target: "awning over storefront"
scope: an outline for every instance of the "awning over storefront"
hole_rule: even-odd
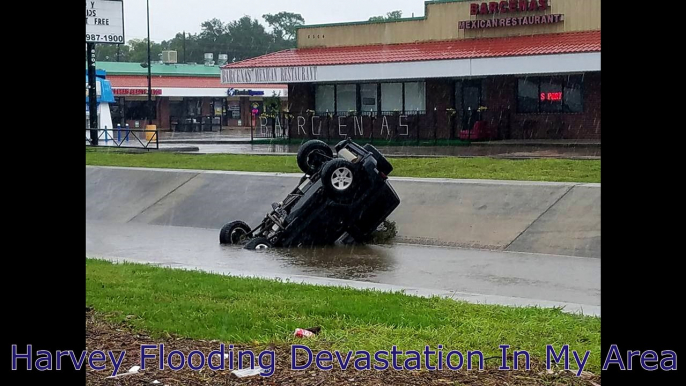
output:
[[[555,34],[429,42],[406,44],[294,49],[282,51],[226,65],[222,68],[221,83],[228,84],[296,83],[365,80],[414,79],[445,77],[460,77],[517,74],[534,74],[600,71],[600,58],[601,44],[600,31],[586,31]]]
[[[279,95],[283,98],[287,97],[288,91],[286,85],[268,84],[222,84],[219,78],[183,77],[157,77],[153,76],[151,80],[153,95],[164,97],[210,97],[247,96],[260,96],[269,97],[275,94]],[[147,95],[147,76],[110,76],[109,79],[116,96],[132,96]]]

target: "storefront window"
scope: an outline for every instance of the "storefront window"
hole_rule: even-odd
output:
[[[346,114],[351,111],[357,111],[357,92],[355,84],[339,84],[336,88],[336,101],[338,114]]]
[[[124,108],[126,120],[143,120],[148,118],[148,101],[127,101]],[[157,119],[156,104],[153,100],[151,111],[152,109],[152,116],[150,119]]]
[[[581,75],[573,75],[568,77],[565,87],[563,91],[564,105],[564,112],[573,113],[583,112],[582,93],[582,81],[583,79]]]
[[[241,105],[240,101],[229,101],[227,104],[228,110],[227,114],[229,115],[229,118],[234,119],[241,119]]]
[[[562,112],[562,81],[554,78],[542,78],[540,85],[540,111],[544,113],[558,113]]]
[[[360,84],[360,90],[361,106],[362,112],[378,112],[377,95],[378,83],[374,83],[370,84]]]
[[[539,108],[538,94],[539,88],[539,82],[538,78],[518,78],[518,92],[517,111],[520,113],[539,113]]]
[[[519,78],[517,88],[518,99],[517,104],[517,109],[518,113],[574,113],[583,111],[582,76],[578,75],[563,77],[535,77]]]
[[[334,112],[335,108],[334,101],[334,85],[317,85],[315,92],[315,111],[319,114],[323,114],[327,112]]]
[[[425,86],[425,82],[410,82],[405,84],[405,113],[410,114],[419,112],[423,112],[426,108],[425,102],[426,102]]]
[[[383,112],[403,111],[403,106],[402,83],[381,83],[381,107]]]
[[[191,117],[198,116],[202,115],[202,103],[201,99],[195,98],[185,98],[187,110],[187,116]]]

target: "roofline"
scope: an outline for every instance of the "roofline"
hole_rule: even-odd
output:
[[[238,64],[247,61],[253,60],[257,58],[261,58],[277,54],[288,51],[298,50],[298,48],[289,48],[291,49],[286,49],[266,54],[251,58],[247,58],[239,61],[238,62],[228,63],[224,65],[219,67],[221,69],[219,70],[226,68],[232,68],[229,66]]]
[[[163,66],[153,62],[152,73],[153,76],[165,76],[188,77],[196,77],[209,78],[220,77],[221,70],[222,66],[216,66],[219,70],[216,74],[206,73],[193,73],[185,72],[181,73],[177,72],[155,71],[158,66]],[[106,70],[101,67],[98,68],[99,64],[106,63],[136,63],[140,66],[140,63],[134,62],[119,62],[97,61],[96,64],[96,70],[101,71],[106,71],[107,75],[117,75],[140,76],[147,76],[147,68],[143,68],[134,70]],[[184,66],[191,66],[186,64],[180,64]]]
[[[454,39],[436,40],[406,43],[398,43],[386,44],[380,43],[352,46],[318,47],[293,48],[271,53],[253,58],[245,59],[241,61],[227,64],[221,67],[221,69],[244,68],[250,68],[244,66],[234,67],[244,62],[266,57],[282,52],[289,51],[323,50],[332,49],[337,49],[344,48],[348,49],[358,47],[388,46],[411,45],[415,44],[418,45],[436,43],[455,42],[459,42],[467,40],[496,40],[521,38],[525,36],[507,36],[505,37],[485,37],[469,39]],[[547,36],[562,35],[597,32],[600,33],[601,29],[593,30],[549,33],[541,34],[536,34],[536,36]],[[257,68],[299,67],[302,65],[271,65],[269,66],[258,66]],[[443,59],[418,59],[399,62],[400,63],[418,61],[424,61],[445,60]],[[307,66],[336,66],[341,64],[317,64]],[[576,53],[587,52],[585,53],[600,52],[600,50],[589,50]],[[367,62],[361,63],[352,63],[349,65],[367,64]],[[466,1],[464,0],[445,0],[446,2],[453,1]],[[549,54],[545,53],[539,55],[554,55],[558,53]],[[534,56],[540,54],[524,55],[525,56]],[[385,63],[397,63],[395,62],[382,62]],[[505,58],[510,56],[501,56]]]
[[[296,29],[296,33],[297,35],[297,30],[311,28],[333,27],[340,26],[366,25],[371,24],[379,24],[399,22],[414,21],[426,20],[428,11],[428,6],[431,4],[450,3],[461,2],[470,2],[475,0],[426,0],[425,3],[425,7],[424,16],[412,17],[389,20],[367,21],[340,22],[336,23],[332,23],[318,24],[298,26]]]

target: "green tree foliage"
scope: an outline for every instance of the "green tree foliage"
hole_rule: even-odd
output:
[[[389,12],[384,16],[375,16],[370,18],[369,21],[380,21],[397,20],[402,18],[402,11],[400,10],[394,10],[396,11]]]
[[[228,54],[229,62],[239,61],[277,51],[296,47],[295,34],[297,27],[304,24],[304,19],[299,13],[281,12],[273,15],[269,14],[263,16],[272,31],[268,31],[257,19],[253,19],[248,16],[226,23],[216,18],[201,23],[201,32],[197,34],[178,32],[174,38],[157,43],[153,41],[151,45],[151,61],[158,61],[163,50],[177,50],[179,63],[190,62],[203,63],[205,53],[212,53],[216,63],[219,54]],[[114,45],[106,44],[98,45],[96,49],[97,61],[147,62],[147,39],[133,39],[122,45]]]

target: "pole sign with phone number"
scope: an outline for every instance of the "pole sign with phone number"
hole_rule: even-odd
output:
[[[86,0],[86,43],[124,44],[124,39],[123,0]]]

